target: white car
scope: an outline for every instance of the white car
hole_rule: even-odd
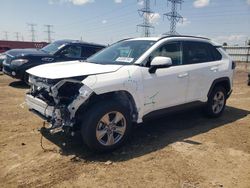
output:
[[[172,109],[176,109],[189,106],[202,105],[208,115],[212,117],[217,117],[221,115],[225,107],[226,101],[232,91],[233,75],[235,64],[220,46],[206,38],[187,36],[167,36],[159,38],[137,38],[122,40],[88,58],[86,62],[77,61],[73,62],[65,62],[43,65],[32,68],[27,71],[30,75],[29,81],[32,89],[25,97],[30,110],[43,117],[51,124],[51,132],[58,130],[66,130],[73,131],[80,130],[84,141],[89,148],[95,151],[108,151],[119,147],[127,138],[131,130],[132,122],[141,123],[146,119],[161,115]]]

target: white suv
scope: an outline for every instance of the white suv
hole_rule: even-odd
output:
[[[222,114],[227,100],[232,90],[233,71],[235,64],[220,46],[206,38],[187,36],[167,36],[159,38],[137,38],[122,40],[88,58],[86,62],[77,61],[73,62],[65,62],[43,65],[32,68],[27,71],[30,75],[29,81],[32,89],[25,97],[30,110],[43,117],[51,124],[51,132],[62,130],[75,131],[80,129],[84,141],[89,148],[96,151],[105,151],[117,148],[127,139],[133,122],[140,123],[149,118],[166,113],[168,110],[196,105],[203,105],[205,112],[212,117],[217,117]]]

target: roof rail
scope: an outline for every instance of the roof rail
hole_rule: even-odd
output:
[[[56,40],[58,41],[68,43],[79,44],[83,44],[90,45],[99,46],[106,47],[106,45],[96,43],[83,41],[81,40],[66,39],[62,39],[60,40]]]
[[[80,40],[72,40],[71,43],[82,44],[90,45],[99,46],[106,47],[106,45],[96,43],[92,42],[88,42]]]
[[[133,37],[129,37],[131,38],[125,38],[115,42],[111,44],[108,44],[108,46],[115,44],[119,42],[125,41],[126,40],[133,39]]]
[[[164,39],[165,38],[178,37],[185,37],[198,38],[202,39],[211,40],[209,38],[196,36],[186,35],[165,35],[167,36],[163,36],[157,41]]]
[[[129,37],[131,38],[125,38],[120,40],[114,43],[116,43],[121,42],[126,40],[133,39],[133,37]]]

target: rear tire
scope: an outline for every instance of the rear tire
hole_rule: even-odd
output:
[[[81,131],[82,137],[84,142],[92,151],[99,152],[104,152],[111,151],[121,146],[127,139],[129,135],[131,128],[132,123],[129,111],[126,107],[122,106],[119,102],[115,101],[111,101],[107,100],[109,101],[104,101],[94,104],[85,114],[82,120]]]
[[[216,86],[208,97],[208,99],[207,103],[205,107],[205,112],[207,116],[214,118],[221,116],[224,111],[224,110],[226,103],[226,91],[224,87],[220,86]]]

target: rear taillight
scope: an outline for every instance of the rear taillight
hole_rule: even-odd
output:
[[[232,63],[232,67],[230,68],[235,69],[236,68],[236,64],[233,60]]]

